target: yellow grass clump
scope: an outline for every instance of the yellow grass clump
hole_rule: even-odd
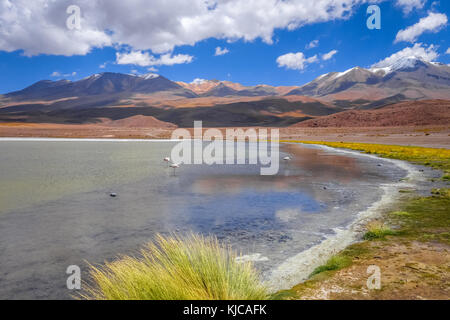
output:
[[[395,235],[395,232],[382,222],[378,221],[371,221],[367,226],[367,231],[364,236],[363,238],[366,240],[383,239],[387,236],[390,235]]]
[[[106,263],[101,267],[90,266],[91,283],[86,283],[84,292],[80,297],[84,299],[107,300],[239,300],[262,300],[270,298],[266,289],[261,283],[258,274],[250,262],[236,262],[237,255],[230,247],[220,244],[216,238],[193,235],[183,238],[177,236],[165,237],[158,235],[155,242],[147,244],[141,251],[139,257],[123,256],[113,262]]]

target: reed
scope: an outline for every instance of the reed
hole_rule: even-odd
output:
[[[155,242],[147,244],[141,251],[139,257],[122,256],[115,261],[106,263],[100,267],[90,266],[91,282],[85,284],[85,288],[81,298],[85,299],[106,300],[246,300],[261,300],[268,299],[269,295],[265,287],[260,282],[258,273],[250,262],[236,262],[237,255],[230,247],[220,244],[215,237],[205,237],[198,235],[192,235],[183,238],[176,236],[165,237],[158,235]]]

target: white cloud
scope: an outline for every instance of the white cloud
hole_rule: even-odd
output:
[[[99,66],[100,69],[105,69],[106,68],[107,62],[104,63],[100,65]]]
[[[311,49],[317,47],[319,44],[319,40],[315,40],[311,41],[307,46],[306,44],[306,49]]]
[[[396,5],[400,7],[402,7],[404,13],[407,14],[408,14],[415,9],[422,9],[424,6],[427,0],[396,0]]]
[[[450,47],[449,47],[446,52],[446,54],[450,54]]]
[[[160,58],[156,59],[152,62],[152,65],[160,66],[161,65],[165,65],[169,66],[177,64],[187,64],[192,62],[193,58],[193,56],[182,54],[173,55],[169,53],[167,54],[161,55]]]
[[[19,50],[24,50],[24,54],[28,56],[40,54],[49,54],[70,56],[73,55],[83,55],[89,52],[93,48],[111,45],[111,38],[101,29],[96,26],[96,21],[89,16],[81,20],[82,30],[68,30],[66,23],[67,16],[66,9],[69,5],[68,1],[34,0],[36,1],[18,0],[13,1],[7,0],[0,0],[0,50],[9,52]]]
[[[215,52],[215,56],[219,56],[224,55],[230,52],[229,51],[227,48],[216,47]]]
[[[331,59],[334,55],[338,53],[338,51],[336,50],[331,50],[331,51],[325,54],[322,54],[322,60],[326,60],[324,61]]]
[[[177,64],[183,64],[192,62],[193,58],[192,56],[183,54],[172,55],[171,53],[164,54],[157,58],[147,52],[137,51],[133,51],[125,53],[116,53],[116,63],[121,65],[126,64],[131,64],[140,66],[144,67],[153,66],[159,66],[163,65],[170,66]]]
[[[150,67],[146,69],[150,72],[158,72],[158,69],[154,67]]]
[[[152,65],[151,61],[152,59],[151,55],[147,52],[137,51],[131,51],[133,52],[125,53],[116,53],[116,63],[119,64],[131,64],[146,67],[144,66],[148,66]]]
[[[317,55],[307,58],[305,56],[302,52],[298,52],[296,53],[289,53],[278,57],[276,61],[279,67],[285,67],[288,69],[299,70],[303,70],[307,65],[318,61]]]
[[[288,1],[270,0],[164,0],[135,0],[131,1],[115,0],[77,0],[76,3],[82,10],[81,30],[68,30],[66,26],[66,8],[74,2],[70,0],[13,0],[0,0],[0,50],[7,51],[23,50],[26,55],[48,54],[65,55],[84,55],[93,48],[116,45],[126,46],[135,51],[151,51],[155,54],[162,54],[172,51],[175,47],[183,45],[193,45],[198,42],[210,38],[251,41],[259,38],[271,45],[275,29],[285,29],[292,30],[305,25],[348,18],[357,6],[364,3],[373,2],[373,0],[292,0]]]
[[[433,61],[439,56],[434,45],[430,45],[429,47],[423,46],[422,47],[422,43],[417,43],[412,47],[407,47],[402,50],[397,52],[373,65],[371,67],[381,68],[390,66],[401,58],[406,57],[414,56],[422,59],[426,61]]]
[[[287,1],[273,0],[166,0],[135,0],[131,1],[115,0],[78,0],[74,2],[81,8],[81,30],[67,30],[66,21],[69,15],[65,11],[74,0],[0,0],[0,51],[8,51],[23,50],[25,55],[49,54],[70,56],[87,54],[90,50],[107,46],[118,46],[129,48],[134,51],[151,51],[155,54],[164,54],[172,51],[176,47],[184,45],[193,45],[205,39],[214,38],[232,41],[240,39],[246,41],[261,39],[270,45],[273,41],[274,30],[281,29],[293,30],[302,26],[317,23],[349,18],[359,5],[383,1],[367,0],[291,0]],[[406,12],[415,8],[421,8],[426,0],[396,0],[396,4]]]
[[[198,78],[194,79],[191,83],[192,84],[199,85],[204,83],[208,81],[209,80]]]
[[[396,38],[394,42],[395,43],[403,41],[410,42],[414,42],[419,36],[425,32],[437,32],[443,28],[447,23],[448,19],[445,14],[435,13],[430,12],[427,17],[423,18],[417,23],[405,29],[398,32]]]

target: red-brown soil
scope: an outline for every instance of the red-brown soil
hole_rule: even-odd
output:
[[[306,121],[293,125],[300,127],[378,127],[413,126],[438,125],[446,125],[450,124],[450,101],[446,100],[427,100],[423,101],[411,101],[398,103],[393,105],[374,110],[350,110],[331,115],[318,118]]]
[[[103,119],[102,124],[108,126],[114,127],[131,128],[155,128],[174,129],[178,127],[172,123],[161,121],[152,116],[135,115],[131,117],[118,120]]]

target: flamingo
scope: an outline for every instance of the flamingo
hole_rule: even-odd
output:
[[[172,168],[173,168],[173,173],[175,176],[176,169],[180,167],[182,163],[182,162],[180,163],[171,163],[169,167]]]
[[[283,160],[286,164],[286,168],[289,168],[289,162],[292,160],[290,156],[287,156],[283,158]]]
[[[169,167],[169,162],[170,164],[171,160],[169,157],[166,157],[162,160],[165,162],[166,162],[168,167]]]

